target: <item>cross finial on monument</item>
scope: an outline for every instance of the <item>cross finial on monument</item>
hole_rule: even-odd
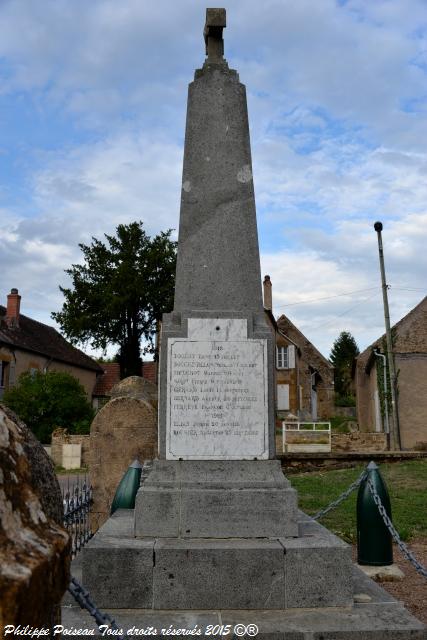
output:
[[[206,45],[206,55],[208,56],[208,60],[213,62],[222,61],[224,52],[223,30],[226,26],[226,10],[223,8],[206,8],[206,21],[204,29],[204,37]]]

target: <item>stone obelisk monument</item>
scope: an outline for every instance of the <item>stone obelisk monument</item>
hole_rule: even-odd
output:
[[[245,87],[223,57],[223,29],[226,25],[225,9],[208,9],[204,34],[207,58],[189,88],[181,203],[174,311],[164,317],[161,341],[159,451],[160,457],[173,460],[219,460],[266,459],[274,457],[273,349],[273,339],[265,320],[262,302],[260,267]]]
[[[274,458],[274,419],[273,376],[274,340],[263,309],[254,193],[245,87],[224,59],[223,32],[226,22],[225,9],[208,9],[204,33],[207,58],[189,88],[181,203],[174,310],[163,318],[161,341],[159,423],[159,459],[137,495],[135,515],[136,536],[176,536],[180,538],[208,537],[215,538],[279,535],[297,535],[296,495],[281,472],[280,465]]]
[[[116,619],[136,626],[170,624],[192,628],[195,621],[205,629],[207,620],[229,625],[230,634],[252,621],[263,628],[259,637],[344,638],[352,639],[389,637],[388,630],[406,630],[399,637],[423,638],[423,626],[402,609],[389,602],[378,587],[352,571],[350,547],[298,510],[296,495],[274,457],[273,339],[263,311],[253,182],[245,89],[224,58],[223,30],[226,25],[225,9],[208,9],[205,29],[206,61],[189,86],[174,310],[164,317],[161,338],[159,424],[159,456],[137,493],[134,510],[117,510],[83,551],[83,583],[99,607],[115,611]],[[357,609],[353,596],[362,591],[373,604]]]

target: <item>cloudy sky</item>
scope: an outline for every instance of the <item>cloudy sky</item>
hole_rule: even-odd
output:
[[[237,69],[247,88],[262,270],[272,276],[274,314],[286,313],[326,356],[340,331],[350,329],[362,349],[384,331],[375,221],[382,220],[392,322],[397,321],[426,295],[427,249],[427,4],[421,0],[228,0],[224,51],[231,67]],[[150,235],[178,225],[187,85],[204,59],[203,28],[206,4],[197,0],[1,0],[0,5],[0,297],[3,304],[11,287],[19,287],[24,314],[53,325],[49,312],[61,309],[63,299],[57,285],[68,283],[63,270],[81,258],[77,244],[113,231],[117,224],[142,219]]]

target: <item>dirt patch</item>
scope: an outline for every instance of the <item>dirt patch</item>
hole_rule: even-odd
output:
[[[394,561],[405,574],[405,578],[399,582],[381,582],[380,585],[395,598],[403,603],[406,608],[417,618],[421,621],[427,624],[427,579],[418,573],[409,561],[405,560],[398,548],[394,545],[393,552]],[[414,540],[407,545],[420,564],[427,568],[427,540],[423,538]],[[354,547],[353,551],[355,559],[357,554]]]

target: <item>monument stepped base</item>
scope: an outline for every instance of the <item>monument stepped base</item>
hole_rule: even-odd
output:
[[[208,625],[256,624],[260,628],[259,638],[294,640],[368,640],[427,639],[426,628],[390,596],[352,564],[350,547],[311,518],[297,510],[295,493],[281,472],[279,461],[163,461],[154,462],[153,469],[139,489],[135,510],[118,510],[104,525],[82,551],[82,583],[98,607],[112,615],[122,629],[155,627],[161,636],[161,628],[194,629],[195,624],[203,630]],[[86,619],[74,607],[64,611],[63,623],[76,627]],[[287,526],[295,535],[282,535]],[[275,535],[265,535],[273,528]]]
[[[134,626],[138,629],[153,627],[157,630],[157,637],[172,637],[162,633],[161,629],[194,629],[196,625],[203,631],[198,637],[209,637],[204,635],[207,625],[245,625],[256,624],[259,629],[257,640],[381,640],[427,640],[426,627],[409,613],[402,605],[353,565],[349,574],[353,600],[352,604],[344,607],[310,607],[273,610],[233,610],[210,607],[204,610],[154,610],[150,608],[104,608],[106,612],[114,618],[126,637],[134,638],[135,634],[127,634]],[[94,621],[86,611],[82,611],[71,596],[67,593],[62,606],[62,624],[67,628],[82,629],[93,629],[95,636],[101,636]],[[122,530],[126,518],[123,513],[109,521],[110,532]],[[72,563],[72,574],[81,581],[81,556]],[[188,635],[178,634],[174,638],[188,638]],[[106,580],[106,575],[99,575],[98,581]],[[229,640],[233,637],[231,633],[222,637]],[[110,566],[109,575],[116,569]],[[366,601],[362,603],[354,602],[361,599]],[[95,596],[94,601],[99,605]],[[245,635],[246,640],[251,636]]]
[[[113,604],[121,608],[186,609],[280,609],[300,607],[349,606],[353,602],[350,547],[302,513],[299,524],[300,534],[298,538],[250,538],[209,539],[133,538],[133,510],[120,510],[113,515],[83,550],[83,582],[99,607],[109,608]]]

